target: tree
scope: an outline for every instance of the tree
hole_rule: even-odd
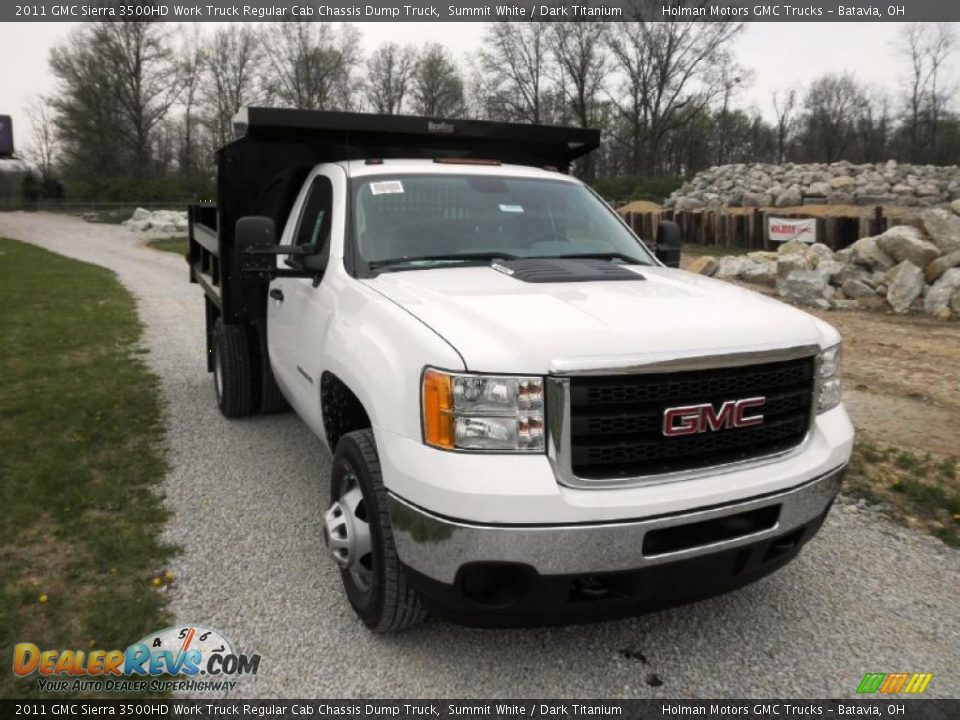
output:
[[[576,23],[555,23],[552,30],[552,49],[562,91],[570,107],[572,115],[580,127],[589,127],[595,123],[598,109],[598,98],[604,82],[610,71],[609,57],[605,50],[605,40],[608,29],[606,23],[594,22]]]
[[[541,22],[527,22],[521,23],[499,22],[489,25],[485,38],[485,44],[480,54],[480,62],[484,71],[491,80],[487,102],[492,116],[508,120],[523,121],[538,124],[544,121],[545,93],[549,75],[550,49],[548,40],[549,24]]]
[[[904,51],[909,59],[911,71],[909,78],[906,98],[910,159],[915,162],[938,157],[937,144],[939,127],[950,92],[945,90],[939,83],[941,67],[955,50],[956,36],[953,25],[946,23],[916,23],[905,26],[903,33]]]
[[[280,104],[298,109],[319,110],[347,110],[354,102],[351,76],[359,60],[359,44],[355,28],[346,24],[337,31],[329,23],[302,21],[289,21],[268,25],[265,30],[262,44],[269,66],[268,91]]]
[[[412,90],[413,110],[416,114],[434,117],[456,117],[464,112],[464,94],[463,81],[453,61],[444,47],[437,43],[430,43],[424,47],[416,63],[412,79]]]
[[[752,72],[738,65],[728,53],[721,53],[720,60],[719,78],[722,88],[721,93],[722,101],[721,108],[717,120],[719,127],[719,132],[717,154],[717,164],[721,165],[728,162],[728,150],[731,121],[730,104],[737,90],[752,82]]]
[[[106,178],[127,174],[131,163],[127,146],[121,135],[121,112],[114,86],[110,64],[99,50],[99,43],[107,41],[101,25],[91,24],[82,26],[71,32],[65,42],[52,48],[49,62],[51,70],[58,82],[58,89],[51,98],[51,104],[55,112],[55,124],[57,133],[61,139],[61,156],[65,178],[76,182],[96,184]]]
[[[772,94],[772,102],[776,118],[777,142],[777,163],[782,164],[785,159],[792,115],[796,104],[796,90],[791,88],[786,90],[774,90]]]
[[[397,114],[402,112],[403,102],[407,95],[412,76],[416,65],[416,57],[412,48],[388,41],[375,50],[367,62],[367,97],[375,112],[387,114]]]
[[[179,74],[182,93],[183,116],[182,121],[183,129],[178,156],[179,172],[185,177],[194,176],[196,157],[196,141],[195,134],[196,118],[194,117],[197,101],[198,90],[204,69],[204,51],[201,35],[194,24],[193,29],[184,40],[180,53]]]
[[[558,75],[558,84],[572,116],[579,127],[592,127],[596,125],[600,114],[599,95],[610,69],[610,65],[604,42],[608,30],[605,23],[579,22],[575,23],[555,23],[552,28],[552,50]],[[580,176],[588,182],[592,182],[595,175],[595,160],[592,153],[583,159]]]
[[[123,118],[119,126],[122,137],[131,148],[135,165],[132,169],[135,176],[142,176],[150,166],[150,136],[153,129],[163,120],[178,97],[181,89],[180,70],[172,47],[170,31],[165,24],[148,22],[105,22],[98,25],[99,42],[97,52],[101,53],[111,72],[111,83]]]
[[[204,57],[204,72],[200,90],[202,102],[205,108],[205,121],[216,147],[224,146],[232,137],[232,119],[241,107],[255,103],[262,98],[261,86],[258,70],[263,59],[263,54],[259,34],[249,26],[229,25],[215,29],[212,36],[207,42]]]
[[[804,115],[801,119],[803,135],[804,160],[817,160],[829,163],[839,160],[848,148],[855,133],[853,121],[864,101],[864,92],[853,77],[848,74],[839,75],[827,73],[811,83],[804,99]]]
[[[653,23],[640,20],[615,24],[609,39],[609,46],[621,77],[620,93],[611,97],[625,126],[626,136],[618,138],[630,149],[632,172],[658,173],[664,171],[661,150],[669,134],[689,124],[707,110],[712,102],[723,93],[726,87],[719,71],[728,45],[743,28],[742,23],[685,22]]]
[[[28,156],[39,171],[42,182],[47,182],[55,176],[55,168],[60,149],[60,139],[55,124],[54,111],[51,101],[48,97],[39,96],[27,107],[26,114],[31,124],[32,144]]]

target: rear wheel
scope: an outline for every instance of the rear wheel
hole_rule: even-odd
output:
[[[219,318],[214,325],[213,341],[214,363],[214,385],[218,406],[222,414],[229,418],[239,417],[250,414],[253,409],[253,392],[250,350],[246,332],[242,326],[226,324]]]
[[[339,441],[334,455],[331,483],[331,505],[324,518],[324,535],[331,555],[340,568],[343,585],[350,604],[364,623],[374,632],[383,633],[404,629],[420,621],[424,616],[417,594],[408,584],[396,552],[387,507],[387,494],[384,487],[372,430],[366,429],[345,434]]]

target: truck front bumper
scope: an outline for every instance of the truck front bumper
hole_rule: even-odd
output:
[[[429,606],[469,623],[510,616],[523,622],[568,622],[570,612],[591,609],[590,615],[620,615],[673,604],[738,587],[780,567],[794,557],[805,542],[815,535],[839,490],[845,465],[793,488],[737,502],[672,514],[599,524],[542,525],[504,525],[478,524],[436,516],[391,493],[389,509],[398,556]]]

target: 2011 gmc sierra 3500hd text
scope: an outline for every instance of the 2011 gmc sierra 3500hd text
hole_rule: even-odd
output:
[[[319,509],[329,556],[339,565],[347,600],[376,633],[402,629],[431,611],[471,624],[543,624],[631,614],[703,597],[743,585],[785,565],[818,530],[836,495],[853,445],[853,429],[840,400],[840,336],[830,325],[789,306],[723,282],[680,271],[678,228],[665,221],[652,252],[594,191],[566,173],[572,161],[599,146],[597,131],[452,120],[247,108],[235,120],[239,139],[220,150],[218,204],[190,208],[190,276],[204,287],[209,357],[218,404],[227,417],[293,408],[333,454],[329,506]]]

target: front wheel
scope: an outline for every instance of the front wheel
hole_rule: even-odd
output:
[[[331,482],[331,505],[324,518],[324,534],[329,552],[339,567],[346,595],[355,612],[372,631],[382,633],[400,630],[419,622],[424,616],[417,594],[408,584],[396,552],[387,507],[387,494],[382,482],[381,471],[372,430],[366,429],[345,434],[339,441],[334,455]]]

